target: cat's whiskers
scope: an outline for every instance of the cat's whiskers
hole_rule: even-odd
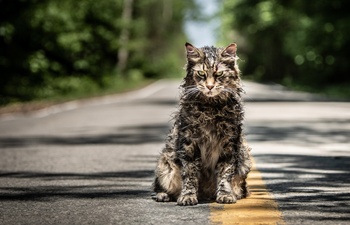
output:
[[[198,87],[196,86],[198,85],[189,85],[191,86],[184,87],[184,96],[191,97],[199,97],[197,96],[201,93]]]
[[[236,95],[238,94],[236,93],[240,91],[238,90],[236,91],[235,89],[227,87],[226,87],[222,90],[224,91],[231,94]]]
[[[198,89],[197,86],[198,85],[192,85],[184,87],[184,91],[186,92],[190,90],[193,90]]]
[[[193,87],[191,88],[187,88],[184,93],[184,95],[189,96],[191,96],[197,94],[199,91],[197,87]]]

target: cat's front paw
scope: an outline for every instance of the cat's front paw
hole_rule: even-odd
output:
[[[232,194],[218,194],[216,198],[216,202],[218,203],[225,204],[231,204],[236,202],[237,201],[236,197]]]
[[[170,198],[168,194],[163,192],[159,193],[158,192],[154,199],[158,202],[169,202],[170,200]]]
[[[181,206],[195,205],[198,204],[197,196],[194,194],[190,194],[186,195],[180,195],[180,196],[177,200],[177,204]]]

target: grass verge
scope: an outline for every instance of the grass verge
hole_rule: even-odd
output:
[[[128,80],[119,79],[118,82],[111,82],[103,88],[90,87],[84,83],[81,83],[80,86],[86,86],[83,88],[76,88],[78,89],[71,88],[64,92],[60,92],[60,94],[48,94],[33,100],[25,102],[16,102],[5,105],[0,106],[0,115],[15,113],[26,113],[46,108],[55,105],[75,100],[80,100],[109,95],[123,93],[141,88],[146,86],[150,84],[156,80],[150,79],[126,79]],[[71,84],[66,84],[66,87],[71,87]]]

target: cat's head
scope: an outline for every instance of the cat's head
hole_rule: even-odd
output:
[[[237,46],[234,42],[225,48],[218,48],[205,46],[201,48],[197,48],[187,42],[185,45],[187,56],[187,74],[184,87],[188,93],[196,94],[201,93],[207,97],[213,97],[236,92],[240,89],[240,83],[239,70],[237,64],[237,54],[236,56]]]

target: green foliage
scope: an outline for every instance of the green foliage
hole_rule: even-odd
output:
[[[329,86],[350,84],[348,56],[350,37],[348,26],[350,22],[350,14],[346,11],[350,3],[345,0],[339,0],[329,1],[325,0],[315,1],[290,0],[286,1],[268,0],[240,0],[236,1],[224,1],[222,14],[223,30],[222,41],[235,40],[239,43],[241,57],[244,61],[244,73],[253,75],[254,79],[262,81],[270,81],[293,85],[309,86],[318,89]]]
[[[101,1],[89,0],[76,1],[68,0],[6,0],[0,2],[0,47],[1,51],[0,60],[1,75],[0,80],[0,104],[17,101],[25,101],[37,98],[44,98],[57,95],[67,95],[78,92],[93,92],[114,86],[119,82],[140,80],[144,77],[151,78],[173,76],[181,69],[183,49],[182,48],[185,38],[182,25],[184,21],[185,13],[192,5],[180,0],[144,0],[140,1],[134,0],[132,6],[132,19],[131,24],[125,24],[122,18],[124,0],[105,0]],[[129,53],[126,70],[123,74],[117,74],[118,50],[125,45]],[[127,28],[131,35],[127,43],[121,43],[120,36],[123,28]]]

